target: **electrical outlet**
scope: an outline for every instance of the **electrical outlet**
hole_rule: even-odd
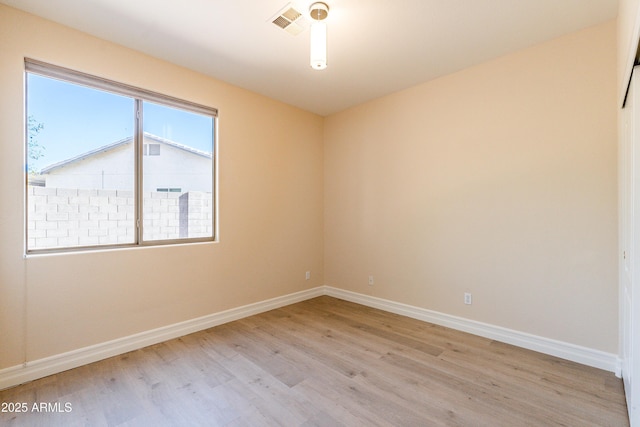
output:
[[[464,304],[469,305],[473,304],[472,303],[472,294],[470,293],[464,293]]]
[[[308,280],[310,280],[311,276],[311,272],[309,271],[307,271],[305,275],[305,279]]]
[[[369,276],[368,283],[371,286],[375,285],[374,284],[374,278],[373,276]]]

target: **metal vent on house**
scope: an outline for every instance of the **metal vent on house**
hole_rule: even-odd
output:
[[[285,6],[270,19],[271,22],[292,35],[297,35],[304,31],[308,26],[308,22],[300,12],[291,6],[291,2]]]

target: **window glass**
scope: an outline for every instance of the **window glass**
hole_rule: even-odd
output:
[[[27,201],[28,214],[27,229],[27,250],[134,243],[136,238],[134,203],[134,99],[33,74],[27,74],[27,156],[26,160],[28,176]]]
[[[26,126],[27,219],[26,246],[27,253],[124,245],[166,244],[176,242],[213,240],[215,227],[214,142],[217,110],[140,89],[31,60],[25,60],[27,93]]]
[[[143,203],[144,207],[143,238],[147,241],[174,239],[209,237],[213,236],[213,171],[212,166],[214,118],[179,109],[148,102],[143,102],[144,142],[148,147],[148,156],[143,156]]]

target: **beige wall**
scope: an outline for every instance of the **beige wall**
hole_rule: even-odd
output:
[[[4,6],[0,5],[0,175],[0,317],[0,369],[33,360],[251,303],[321,285],[323,281],[323,183],[322,118],[190,71]],[[24,178],[23,171],[23,60],[25,56],[71,68],[214,107],[219,108],[220,243],[31,257],[23,259]],[[306,270],[312,270],[312,280],[305,281]]]
[[[617,36],[617,56],[618,60],[617,64],[618,78],[618,106],[622,106],[626,93],[637,50],[640,27],[640,20],[638,16],[640,12],[640,0],[619,0]]]
[[[356,107],[326,118],[324,132],[325,202],[325,284],[617,354],[617,284],[616,261],[617,226],[616,195],[616,23],[608,22]],[[472,306],[463,305],[463,292],[473,292]],[[375,285],[367,286],[368,275],[374,275]]]

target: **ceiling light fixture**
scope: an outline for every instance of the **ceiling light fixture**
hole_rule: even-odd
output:
[[[309,10],[312,20],[310,31],[310,64],[313,69],[322,70],[327,67],[327,30],[326,23],[323,21],[328,17],[329,8],[327,4],[322,2],[316,2],[311,5]]]

